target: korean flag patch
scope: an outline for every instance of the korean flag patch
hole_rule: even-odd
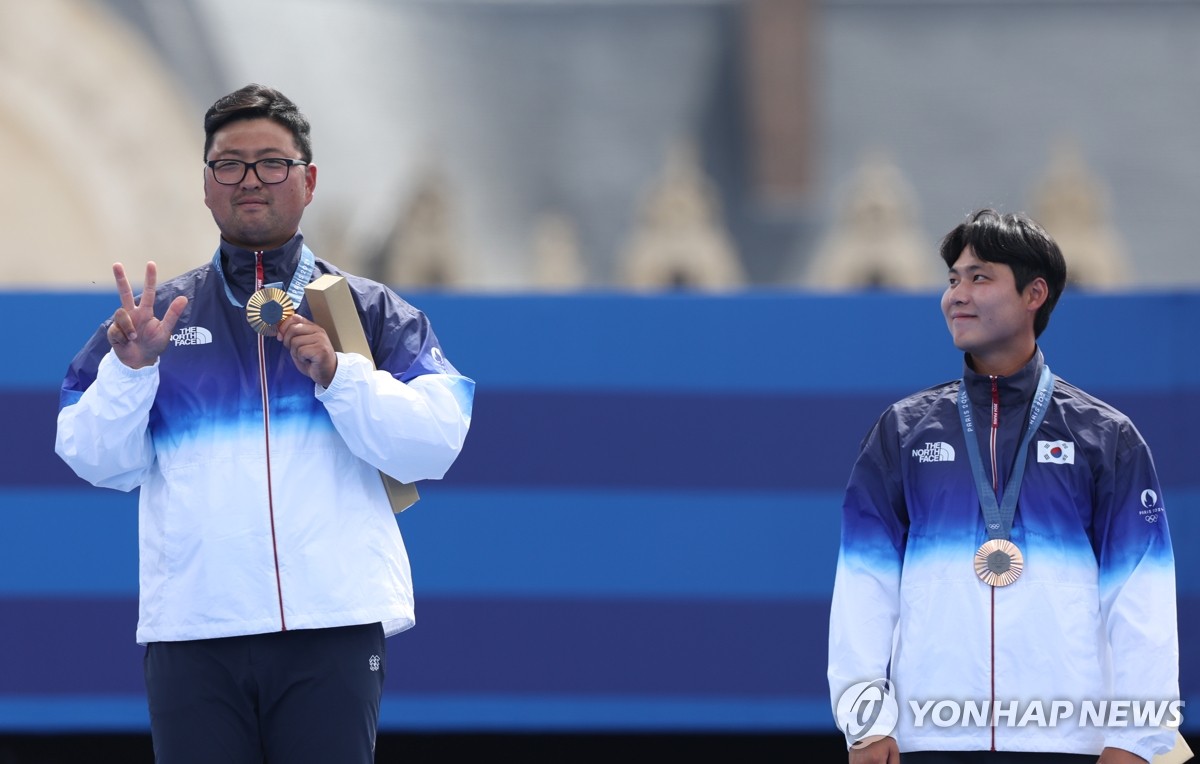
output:
[[[1074,464],[1074,443],[1063,441],[1042,441],[1038,440],[1038,462],[1043,463]]]

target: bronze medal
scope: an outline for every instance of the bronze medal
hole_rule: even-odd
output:
[[[1019,578],[1023,569],[1023,557],[1018,547],[1012,542],[1006,539],[991,539],[982,544],[975,554],[974,562],[975,570],[980,579],[991,586],[1008,586]]]
[[[247,300],[246,311],[247,320],[253,329],[262,336],[275,336],[278,324],[295,314],[293,302],[287,293],[280,289],[271,287],[258,290]]]

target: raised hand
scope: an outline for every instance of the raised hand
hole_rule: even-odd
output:
[[[113,264],[113,272],[121,305],[113,314],[112,321],[107,331],[107,338],[119,360],[128,367],[136,369],[154,364],[160,354],[165,350],[176,323],[188,302],[186,297],[178,296],[171,303],[161,321],[153,315],[157,277],[156,264],[151,260],[146,266],[144,288],[139,300],[135,303],[133,292],[121,263]]]

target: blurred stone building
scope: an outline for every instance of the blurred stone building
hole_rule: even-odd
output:
[[[167,274],[201,263],[215,247],[215,227],[202,203],[201,114],[215,98],[252,80],[274,85],[296,100],[312,119],[320,182],[303,227],[315,250],[345,266],[410,289],[501,290],[748,288],[938,288],[942,280],[935,242],[975,207],[1030,211],[1063,241],[1075,285],[1097,288],[1200,286],[1200,262],[1191,256],[1187,224],[1200,197],[1200,154],[1192,150],[1200,103],[1183,95],[1200,87],[1200,6],[1164,0],[1065,0],[1047,4],[993,0],[469,0],[46,0],[0,5],[0,159],[4,160],[0,213],[9,264],[0,288],[107,288],[111,261],[156,259]],[[682,145],[694,146],[683,181],[667,181]],[[691,210],[687,225],[665,224],[666,209]]]

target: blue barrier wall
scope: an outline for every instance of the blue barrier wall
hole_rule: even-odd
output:
[[[962,357],[952,348],[934,294],[835,296],[758,292],[734,297],[589,295],[565,297],[408,296],[428,314],[453,364],[478,382],[473,426],[465,451],[444,480],[422,484],[422,500],[398,518],[412,556],[418,627],[391,640],[381,725],[386,730],[833,732],[825,681],[827,611],[836,554],[841,493],[859,441],[884,406],[908,392],[958,376]],[[75,477],[52,453],[58,384],[71,356],[115,305],[109,294],[0,293],[0,322],[17,342],[0,372],[5,437],[0,465],[0,731],[139,731],[148,729],[136,627],[136,495],[92,488]],[[1051,369],[1129,413],[1150,442],[1161,475],[1178,561],[1183,697],[1198,698],[1200,674],[1192,646],[1200,635],[1200,566],[1190,551],[1200,539],[1200,479],[1193,437],[1200,429],[1200,365],[1194,340],[1200,319],[1200,293],[1109,296],[1067,294],[1042,342]]]

